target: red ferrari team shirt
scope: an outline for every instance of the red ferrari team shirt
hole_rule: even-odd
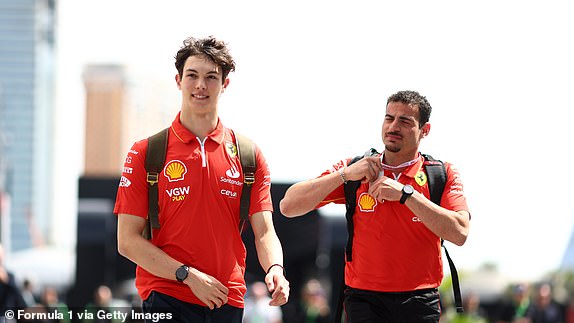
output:
[[[353,217],[354,225],[354,233],[351,262],[347,261],[345,268],[345,280],[347,285],[354,288],[382,292],[400,292],[439,287],[443,278],[443,268],[440,238],[427,228],[407,206],[396,201],[378,201],[368,194],[369,183],[360,185],[356,195],[356,209]],[[452,211],[468,210],[459,173],[451,164],[445,163],[447,174],[447,182],[441,200],[441,206]],[[420,156],[418,161],[400,174],[396,180],[403,184],[410,184],[416,190],[430,199],[427,177],[423,167],[424,158]],[[344,189],[342,185],[324,199],[317,208],[332,202],[341,204],[345,203]],[[332,169],[324,172],[321,176],[334,172],[348,164],[349,160],[338,162]],[[384,171],[387,177],[394,179],[392,172]]]
[[[244,278],[246,251],[239,232],[239,219],[240,199],[243,183],[243,174],[233,132],[223,126],[219,120],[216,128],[202,142],[179,122],[179,113],[169,129],[167,154],[163,170],[159,178],[159,215],[160,229],[153,231],[152,243],[177,260],[214,277],[229,289],[228,304],[240,308],[244,307],[243,296],[247,290]],[[148,140],[144,139],[135,143],[127,154],[117,196],[114,212],[147,218],[148,206],[148,189],[144,164]],[[136,270],[136,287],[141,298],[146,299],[153,290],[172,296],[187,302],[204,305],[192,292],[188,286],[182,283],[157,277],[138,266]],[[261,151],[256,146],[256,157],[257,169],[251,195],[250,214],[265,211],[272,211],[269,170]]]

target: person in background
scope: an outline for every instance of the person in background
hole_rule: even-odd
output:
[[[71,322],[72,318],[68,313],[69,309],[65,302],[61,302],[58,291],[53,287],[49,286],[45,286],[43,290],[41,298],[40,305],[44,307],[44,310],[50,313],[60,313],[63,319],[56,321],[62,323],[67,323]]]
[[[246,253],[239,229],[240,217],[240,201],[244,180],[236,143],[236,134],[229,128],[225,127],[219,117],[219,99],[231,82],[227,75],[235,69],[235,63],[224,42],[212,37],[186,39],[174,58],[177,73],[174,80],[181,93],[181,107],[169,130],[164,170],[159,175],[157,184],[159,195],[159,229],[153,229],[151,241],[142,237],[148,214],[148,187],[145,165],[148,139],[136,142],[128,152],[118,191],[114,213],[118,215],[118,251],[136,264],[136,286],[143,301],[143,310],[147,313],[171,311],[172,321],[187,322],[241,322],[244,308]],[[260,149],[255,146],[256,158],[255,180],[251,188],[249,219],[254,235],[259,262],[266,273],[264,280],[272,298],[270,305],[281,306],[289,300],[289,283],[285,277],[282,246],[273,226],[269,168]]]
[[[129,303],[126,301],[114,298],[112,290],[106,285],[99,285],[94,292],[93,301],[87,304],[85,308],[85,313],[91,313],[92,315],[86,317],[83,321],[85,323],[98,323],[103,322],[118,323],[122,322],[121,316],[114,316],[113,313],[118,312],[129,313],[131,308]],[[108,313],[112,314],[110,318],[103,317],[97,313]]]
[[[13,310],[26,309],[27,307],[26,303],[17,284],[15,279],[14,274],[7,270],[4,263],[4,250],[2,245],[0,243],[0,321],[4,320],[4,316],[7,310]]]
[[[312,210],[330,203],[346,204],[344,186],[349,181],[361,181],[356,194],[356,206],[353,217],[354,229],[352,257],[346,257],[345,274],[344,309],[347,322],[438,322],[441,314],[438,289],[443,279],[441,239],[460,245],[464,244],[468,236],[470,216],[459,173],[450,163],[445,163],[446,183],[439,206],[431,201],[423,157],[419,151],[419,145],[431,130],[430,117],[431,107],[426,98],[415,91],[400,91],[388,97],[382,125],[382,141],[385,149],[381,154],[364,158],[349,166],[351,158],[343,159],[316,178],[296,183],[289,188],[280,204],[281,212],[288,217],[302,216]]]
[[[526,314],[530,304],[530,287],[528,283],[519,283],[511,287],[510,301],[503,300],[499,306],[496,323],[527,323]]]
[[[451,317],[446,320],[446,322],[451,323],[487,323],[487,316],[481,308],[480,305],[480,298],[478,294],[471,292],[463,297],[463,306],[464,312],[460,313],[453,313]]]
[[[301,297],[303,311],[305,316],[304,323],[324,323],[331,322],[330,316],[331,312],[326,293],[320,281],[314,278],[308,280],[305,284],[302,291],[302,299]]]
[[[282,313],[279,307],[269,305],[271,298],[264,282],[256,281],[250,287],[250,292],[245,300],[245,304],[244,323],[282,323]]]
[[[34,306],[38,303],[38,299],[35,293],[34,289],[34,285],[31,279],[27,278],[26,277],[23,281],[22,286],[21,293],[24,300],[28,308]]]
[[[531,303],[526,313],[526,317],[533,323],[564,323],[564,310],[562,306],[553,299],[552,288],[549,283],[541,283],[536,290],[536,294],[534,297],[534,302]]]

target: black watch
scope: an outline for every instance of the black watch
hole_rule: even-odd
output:
[[[188,273],[189,267],[186,265],[182,265],[176,270],[175,274],[177,281],[182,282],[188,277],[189,271]]]
[[[407,198],[411,196],[414,192],[414,188],[410,185],[404,185],[402,189],[402,195],[400,199],[400,204],[404,204],[406,202]]]

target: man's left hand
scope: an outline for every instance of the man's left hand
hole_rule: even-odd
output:
[[[286,304],[288,300],[290,290],[289,283],[283,274],[283,270],[280,266],[276,266],[271,268],[269,272],[265,277],[265,282],[270,293],[272,299],[269,303],[269,305],[274,306],[280,306]]]

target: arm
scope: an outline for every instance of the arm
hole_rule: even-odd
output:
[[[422,194],[415,190],[412,196],[407,199],[405,204],[419,219],[428,228],[438,236],[459,246],[464,244],[467,238],[469,230],[469,213],[463,210],[459,211],[452,211],[436,205]],[[397,201],[402,197],[402,189],[404,185],[385,176],[384,175],[370,185],[369,194],[378,200]]]
[[[271,294],[272,299],[269,304],[273,306],[280,306],[287,303],[290,289],[289,283],[284,276],[283,267],[283,256],[282,247],[273,225],[272,217],[272,213],[268,211],[264,211],[253,214],[250,220],[255,239],[255,244],[259,261],[262,267],[267,273],[265,277],[265,282]],[[276,266],[270,267],[275,264],[280,264],[281,266]]]
[[[343,184],[343,178],[339,172],[342,172],[347,181],[361,180],[362,181],[371,181],[376,179],[382,166],[378,157],[367,157],[347,167],[344,167],[338,171],[332,172],[324,176],[294,184],[287,190],[284,197],[280,203],[280,207],[281,213],[288,217],[294,217],[303,215],[314,209],[331,192]]]
[[[171,257],[162,250],[140,235],[143,230],[146,222],[145,218],[127,214],[118,214],[118,229],[117,233],[118,245],[118,252],[125,257],[152,274],[159,277],[172,280],[176,280],[175,275],[176,271],[183,263]],[[215,278],[200,271],[190,266],[189,275],[183,282],[187,284],[194,294],[211,309],[221,306],[227,302],[227,297],[228,289]]]
[[[469,220],[470,216],[468,212],[463,210],[459,211],[452,211],[441,207],[435,204],[420,193],[415,191],[413,195],[405,201],[405,205],[434,233],[438,236],[459,246],[463,245],[468,237],[469,227]]]

